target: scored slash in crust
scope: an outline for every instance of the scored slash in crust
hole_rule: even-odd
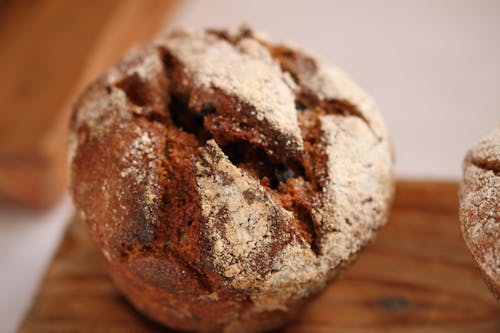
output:
[[[197,31],[175,31],[129,53],[90,87],[77,103],[72,120],[71,145],[72,194],[78,210],[90,228],[92,238],[105,257],[108,269],[116,284],[135,306],[152,318],[174,328],[206,331],[247,332],[267,330],[281,325],[292,318],[304,302],[325,287],[372,239],[376,230],[385,223],[393,191],[391,146],[388,133],[373,101],[342,72],[303,52],[287,46],[272,44],[244,27],[234,32],[219,30]]]

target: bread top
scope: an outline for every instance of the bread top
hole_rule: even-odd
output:
[[[461,188],[461,196],[460,213],[463,234],[467,244],[474,258],[480,267],[490,286],[496,293],[497,297],[500,297],[500,207],[499,203],[500,193],[500,126],[497,126],[493,131],[476,143],[466,156],[463,167],[464,173],[464,178]]]
[[[237,30],[175,31],[130,52],[91,86],[76,105],[72,121],[70,152],[73,197],[77,208],[90,226],[93,237],[110,263],[163,255],[165,251],[180,259],[178,263],[207,285],[206,293],[227,288],[252,298],[252,303],[265,309],[282,309],[290,299],[299,298],[321,287],[373,237],[375,231],[385,223],[393,190],[391,145],[387,130],[373,100],[351,81],[345,73],[302,51],[283,45],[275,45],[247,28]]]
[[[494,173],[498,173],[500,170],[500,124],[487,135],[478,141],[474,146],[469,152],[467,158],[471,163],[488,170]]]

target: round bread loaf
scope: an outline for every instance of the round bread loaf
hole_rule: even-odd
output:
[[[463,237],[487,284],[496,297],[500,300],[500,126],[497,126],[490,134],[482,139],[467,153],[463,165],[463,179],[460,192],[460,218]]]
[[[114,283],[140,312],[174,329],[213,332],[257,332],[279,327],[296,316],[300,307],[339,274],[373,238],[376,231],[386,220],[393,190],[391,145],[386,128],[372,100],[341,71],[295,48],[273,44],[245,27],[238,30],[175,31],[132,51],[88,88],[76,105],[72,119],[70,147],[72,195],[78,211],[89,227],[91,237],[102,255]]]

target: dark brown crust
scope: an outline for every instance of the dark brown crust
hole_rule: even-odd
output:
[[[282,203],[283,207],[295,213],[297,230],[302,237],[309,243],[314,251],[318,253],[319,245],[316,234],[318,229],[311,215],[312,201],[315,195],[320,189],[319,185],[326,175],[326,158],[319,131],[319,116],[322,112],[307,112],[308,116],[314,120],[299,120],[305,143],[305,151],[298,150],[297,146],[286,144],[292,140],[275,129],[267,120],[257,120],[253,115],[254,108],[216,88],[205,89],[194,86],[194,80],[188,74],[181,62],[164,48],[161,48],[162,58],[171,83],[170,95],[184,100],[183,108],[188,109],[190,114],[199,114],[203,127],[197,128],[195,134],[202,143],[212,137],[227,155],[238,155],[237,165],[255,177]],[[281,169],[295,174],[284,182],[277,180],[278,176],[268,172]],[[235,154],[230,151],[236,149]]]
[[[243,141],[248,142],[253,146],[264,149],[270,156],[277,159],[298,154],[299,150],[296,144],[287,144],[287,142],[295,142],[291,138],[276,130],[266,119],[258,120],[252,114],[253,108],[239,100],[234,96],[230,96],[219,89],[214,88],[206,89],[194,86],[194,80],[187,72],[179,59],[175,58],[168,50],[162,48],[162,58],[171,81],[178,83],[171,86],[171,95],[187,98],[185,106],[192,111],[202,114],[205,130],[210,132],[218,144],[223,146],[235,141]]]
[[[93,240],[102,254],[109,272],[117,286],[139,310],[151,318],[175,329],[214,332],[224,330],[255,332],[279,327],[293,318],[301,306],[324,287],[324,283],[312,288],[309,296],[288,301],[288,309],[251,312],[255,287],[234,288],[230,279],[217,269],[211,257],[214,241],[208,233],[195,178],[194,159],[203,161],[207,140],[214,139],[234,165],[259,181],[263,188],[285,209],[292,212],[292,225],[285,224],[278,214],[272,216],[271,242],[255,263],[255,273],[262,277],[272,273],[271,258],[292,241],[307,243],[317,256],[321,253],[321,228],[311,213],[327,180],[327,157],[321,136],[319,116],[326,114],[337,114],[362,117],[348,101],[320,101],[310,91],[297,92],[296,103],[301,111],[298,117],[304,148],[300,148],[265,120],[257,121],[252,115],[252,107],[218,89],[203,89],[195,86],[180,62],[164,47],[148,45],[125,58],[87,90],[76,105],[71,124],[74,148],[71,191],[78,210],[83,214]],[[304,69],[301,62],[308,63],[303,55],[295,52],[293,62],[285,62],[278,51],[274,55],[288,73]],[[160,62],[147,70],[153,74],[146,79],[133,69],[142,65],[150,57]],[[355,254],[328,271],[329,280],[333,279],[355,258]],[[217,220],[223,229],[227,215],[222,212]],[[249,202],[256,199],[250,191],[244,198]],[[228,38],[218,31],[220,38]],[[215,175],[220,171],[210,170]]]
[[[177,129],[165,111],[168,106],[167,99],[161,104],[151,88],[141,83],[136,75],[132,74],[129,79],[120,81],[115,86],[127,93],[129,107],[133,114],[130,119],[124,119],[114,112],[103,115],[99,122],[111,121],[108,130],[92,136],[87,125],[77,122],[77,112],[72,118],[72,130],[77,137],[78,145],[72,164],[72,195],[79,211],[93,213],[85,216],[93,241],[113,259],[105,258],[106,265],[115,283],[137,308],[150,317],[176,329],[203,331],[220,331],[224,324],[235,320],[250,303],[247,296],[233,290],[213,269],[205,258],[208,249],[201,224],[200,209],[190,162],[200,143],[194,135]],[[155,168],[148,171],[159,184],[157,196],[163,200],[147,204],[145,198],[149,189],[145,183],[135,184],[132,174],[124,179],[119,175],[125,167],[123,157],[136,138],[137,132],[149,134],[155,147],[154,155]],[[76,105],[75,110],[82,110],[85,104],[107,97],[113,87],[107,84],[103,78],[91,86]],[[274,323],[283,324],[287,315],[277,320],[261,322],[258,326],[265,328]],[[133,104],[140,106],[147,112],[134,113]],[[104,180],[114,181],[105,190],[101,191]],[[137,163],[144,167],[149,163],[142,157]],[[125,207],[123,212],[109,207]],[[262,269],[268,269],[263,261]],[[282,232],[278,227],[275,232]]]

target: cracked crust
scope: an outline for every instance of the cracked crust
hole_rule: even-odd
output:
[[[232,96],[236,96],[241,102],[251,105],[253,109],[252,116],[259,120],[266,119],[279,131],[289,137],[290,145],[295,145],[297,150],[302,148],[302,141],[296,115],[293,91],[294,85],[288,73],[282,71],[278,63],[274,62],[270,54],[256,39],[245,37],[232,44],[214,35],[199,31],[188,33],[174,33],[159,44],[164,47],[183,63],[184,67],[191,75],[195,85],[204,88],[218,88]]]
[[[107,72],[84,93],[75,107],[70,136],[71,190],[77,209],[89,226],[91,237],[102,254],[114,282],[136,307],[151,318],[177,329],[202,331],[255,332],[279,327],[293,318],[304,303],[319,292],[346,267],[373,238],[376,230],[385,223],[393,191],[391,146],[387,131],[372,101],[342,73],[329,67],[315,58],[290,48],[272,44],[245,28],[235,31],[175,31],[128,53],[121,62]]]
[[[463,165],[463,179],[460,192],[460,217],[463,236],[469,249],[479,268],[487,284],[497,298],[500,299],[500,208],[499,204],[500,190],[500,126],[497,126],[491,133],[482,139],[468,152]]]

